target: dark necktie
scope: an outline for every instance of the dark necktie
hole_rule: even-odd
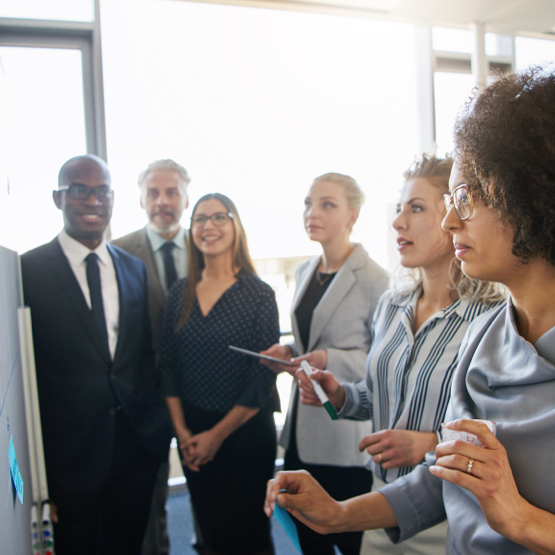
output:
[[[175,244],[171,241],[167,241],[161,248],[163,254],[163,258],[165,274],[166,286],[168,291],[169,291],[174,282],[177,280],[177,274],[174,257],[173,256],[173,249],[175,248]]]
[[[98,256],[94,253],[90,253],[85,259],[87,263],[86,273],[87,281],[89,289],[92,313],[95,324],[100,334],[102,341],[109,350],[108,336],[103,301],[101,283],[100,271],[98,263]]]

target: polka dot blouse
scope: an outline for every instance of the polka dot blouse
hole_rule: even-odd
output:
[[[191,316],[181,328],[176,329],[183,309],[185,280],[178,280],[170,290],[164,316],[162,335],[162,344],[159,364],[162,378],[162,388],[165,396],[181,398],[183,402],[208,411],[227,412],[235,405],[275,410],[279,408],[275,388],[275,373],[251,357],[229,350],[230,345],[258,352],[279,341],[279,317],[274,293],[271,287],[249,272],[241,271],[236,282],[222,295],[207,315],[203,315],[196,299]]]

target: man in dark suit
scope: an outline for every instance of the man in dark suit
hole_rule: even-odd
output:
[[[179,222],[188,204],[187,188],[190,179],[186,169],[170,159],[153,161],[139,176],[140,202],[147,215],[148,223],[145,227],[116,240],[112,243],[144,261],[147,269],[149,282],[149,298],[153,344],[156,356],[159,354],[163,313],[168,291],[176,279],[185,277],[187,269],[187,252],[186,231]],[[169,551],[165,506],[168,492],[169,463],[167,461],[161,466],[154,493],[150,517],[143,547],[143,555],[167,555]]]
[[[49,493],[55,509],[55,546],[58,555],[139,555],[159,464],[167,455],[167,446],[171,433],[164,405],[158,395],[151,340],[146,269],[141,261],[106,243],[103,236],[111,217],[113,202],[109,171],[104,161],[93,155],[74,157],[63,165],[59,174],[59,187],[53,194],[55,204],[63,212],[64,228],[54,240],[23,255],[21,259],[25,302],[31,309],[36,366]]]

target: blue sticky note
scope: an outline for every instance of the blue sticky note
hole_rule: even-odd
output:
[[[277,519],[282,526],[293,543],[299,552],[302,553],[297,530],[296,526],[288,512],[284,509],[278,506],[276,501],[274,510],[274,514]]]
[[[8,452],[9,459],[9,463],[12,479],[18,495],[21,504],[23,504],[24,483],[18,466],[16,454],[12,435],[10,438],[10,442]]]

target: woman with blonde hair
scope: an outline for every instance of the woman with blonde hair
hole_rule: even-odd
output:
[[[258,352],[279,340],[279,321],[274,291],[257,277],[248,250],[246,238],[236,207],[228,197],[215,193],[203,196],[194,206],[189,233],[189,264],[187,277],[174,285],[169,293],[164,320],[160,365],[164,391],[181,452],[192,503],[201,534],[204,555],[269,555],[273,553],[269,520],[260,508],[264,497],[265,482],[273,475],[276,448],[276,438],[273,411],[279,409],[274,373],[256,360],[228,349],[230,345]]]
[[[410,473],[439,442],[439,434],[447,406],[453,373],[458,363],[458,351],[464,335],[472,319],[504,302],[503,294],[495,285],[471,280],[464,275],[456,258],[451,235],[440,227],[446,212],[443,197],[447,192],[453,159],[425,155],[404,173],[405,182],[401,192],[393,227],[397,233],[397,244],[403,269],[394,280],[393,287],[382,296],[374,316],[372,342],[366,364],[366,379],[358,383],[341,383],[332,372],[317,372],[312,376],[331,392],[341,418],[372,421],[375,430],[360,442],[359,449],[371,455],[369,465],[374,475],[373,490]],[[383,531],[375,531],[365,534],[362,552],[403,555],[439,555],[445,552],[446,524],[441,524],[399,545],[393,545]],[[311,386],[305,383],[301,393],[302,403],[319,405]]]
[[[269,483],[266,510],[269,515],[275,500],[320,533],[385,528],[392,542],[402,545],[417,533],[447,518],[450,532],[444,549],[450,554],[473,555],[509,555],[554,554],[555,539],[555,449],[553,400],[555,396],[555,223],[555,65],[547,64],[515,74],[496,76],[476,89],[460,114],[455,127],[455,151],[457,159],[445,199],[447,213],[441,225],[451,236],[464,273],[472,278],[503,283],[511,294],[507,302],[472,322],[462,346],[459,365],[454,376],[445,430],[459,437],[443,441],[413,472],[376,492],[338,503],[329,497],[307,473],[282,473]]]
[[[263,353],[286,360],[291,359],[297,365],[304,360],[314,367],[330,369],[339,380],[363,379],[364,363],[371,341],[372,318],[379,298],[387,286],[387,273],[369,257],[362,245],[350,242],[350,235],[364,200],[363,191],[352,177],[336,173],[328,173],[314,179],[305,199],[304,223],[308,236],[322,245],[322,254],[302,263],[297,270],[295,295],[291,312],[294,342],[288,345],[275,345]],[[317,411],[300,404],[297,385],[293,384],[287,419],[279,442],[286,450],[284,468],[291,470],[302,468],[309,469],[332,496],[340,500],[370,491],[373,475],[364,468],[366,456],[358,452],[356,446],[371,430],[371,423],[359,422],[332,422],[325,411]],[[359,555],[362,533],[354,533],[320,536],[300,523],[296,523],[304,555],[333,555],[336,545],[344,555]],[[285,367],[273,365],[275,371],[282,371]]]

